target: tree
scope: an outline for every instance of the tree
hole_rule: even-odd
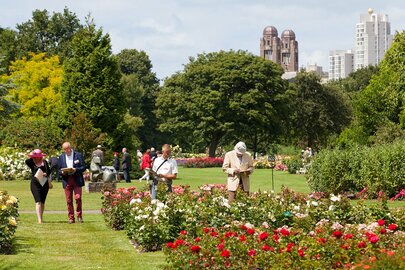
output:
[[[72,122],[74,115],[83,112],[94,125],[94,127],[111,136],[114,132],[119,123],[121,123],[126,110],[126,105],[125,98],[120,80],[121,76],[116,59],[112,56],[110,38],[108,34],[104,36],[101,29],[97,29],[93,22],[89,22],[86,26],[77,33],[72,41],[72,57],[65,61],[65,75],[62,84],[62,95],[63,103],[66,107],[66,117]],[[118,143],[115,140],[113,144]]]
[[[354,104],[355,118],[351,128],[353,129],[352,134],[356,130],[362,130],[363,136],[352,136],[352,138],[361,138],[368,137],[368,140],[354,141],[353,143],[365,144],[364,143],[370,144],[374,141],[373,137],[379,129],[383,133],[388,128],[395,131],[397,129],[388,123],[393,123],[403,129],[405,128],[405,59],[405,30],[401,33],[397,33],[390,48],[386,53],[379,67],[379,72],[371,78],[369,85],[355,96]],[[380,135],[379,143],[382,143],[381,139],[385,137]],[[402,134],[399,131],[394,134]]]
[[[138,51],[134,49],[125,49],[116,55],[120,69],[123,74],[123,83],[125,94],[128,98],[128,102],[129,114],[136,117],[140,117],[143,121],[143,127],[138,130],[138,136],[145,148],[162,143],[162,135],[159,130],[158,132],[156,115],[154,113],[157,94],[159,90],[159,81],[156,77],[155,73],[152,72],[152,64],[147,54],[143,51]]]
[[[11,86],[8,91],[9,96],[11,101],[19,105],[19,113],[23,116],[30,118],[45,118],[60,111],[61,103],[60,87],[63,76],[63,69],[60,64],[58,56],[47,58],[44,53],[37,54],[31,53],[29,60],[25,57],[12,63],[10,67],[10,75],[4,75],[0,77],[2,81],[10,84]]]
[[[337,88],[330,86],[324,86],[320,84],[320,78],[314,73],[299,72],[296,77],[289,92],[291,96],[290,106],[291,116],[291,136],[302,142],[307,146],[313,147],[325,144],[329,136],[333,134],[338,134],[346,127],[350,124],[351,116],[351,109],[350,104],[344,94]]]
[[[185,66],[184,71],[178,73],[167,79],[157,97],[157,117],[161,120],[159,128],[175,136],[182,145],[192,148],[194,144],[208,146],[210,157],[215,156],[215,151],[222,139],[231,136],[240,138],[246,136],[247,132],[263,131],[268,134],[277,133],[275,129],[280,118],[277,111],[277,96],[285,90],[281,77],[282,71],[281,67],[271,62],[243,51],[221,51],[217,52],[200,54],[196,59],[190,57],[190,62]],[[252,139],[248,138],[247,143],[251,143]]]
[[[71,12],[65,7],[62,13],[55,12],[51,17],[46,9],[33,11],[32,16],[32,20],[17,25],[16,27],[18,31],[17,40],[18,50],[19,54],[18,57],[28,56],[29,52],[39,53],[44,52],[50,55],[59,55],[62,62],[71,55],[71,50],[70,43],[76,32],[80,30],[82,27],[79,20],[75,14]]]
[[[0,75],[3,74],[8,74],[9,70],[9,67],[10,63],[16,59],[17,52],[16,49],[16,42],[17,32],[13,30],[9,29],[4,29],[0,27]]]

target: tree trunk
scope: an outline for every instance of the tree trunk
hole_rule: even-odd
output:
[[[219,143],[221,136],[219,135],[214,135],[210,143],[209,148],[209,157],[215,157],[215,153]]]

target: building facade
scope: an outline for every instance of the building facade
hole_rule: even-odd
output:
[[[356,35],[355,58],[355,64],[354,69],[356,70],[369,65],[378,65],[391,45],[393,40],[393,35],[391,35],[391,26],[388,20],[388,15],[382,14],[376,14],[372,9],[368,9],[368,14],[362,14],[360,17],[360,22],[356,24]]]
[[[354,62],[354,55],[352,51],[350,50],[346,51],[342,50],[333,50],[335,51],[330,51],[329,56],[329,80],[336,80],[342,78],[346,78],[349,74],[353,72]]]
[[[263,31],[263,36],[260,42],[260,56],[268,60],[270,60],[281,65],[285,72],[298,72],[298,43],[296,39],[295,33],[291,30],[284,30],[281,35],[281,38],[278,37],[278,33],[277,29],[273,26],[266,26]]]

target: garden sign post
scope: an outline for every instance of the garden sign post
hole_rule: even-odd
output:
[[[274,177],[273,170],[275,166],[275,155],[272,154],[268,156],[268,160],[270,164],[269,164],[272,170],[272,190],[274,193]]]

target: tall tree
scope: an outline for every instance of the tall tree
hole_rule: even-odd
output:
[[[9,72],[9,67],[10,63],[16,59],[16,53],[17,55],[16,46],[16,42],[17,32],[13,30],[9,29],[4,29],[0,27],[0,75]]]
[[[45,118],[59,112],[61,107],[61,101],[60,88],[63,75],[63,69],[59,62],[58,56],[54,56],[49,58],[43,53],[38,54],[30,53],[31,58],[28,60],[24,57],[20,60],[13,62],[10,67],[10,75],[4,75],[0,77],[1,80],[12,85],[8,91],[8,95],[12,101],[20,106],[19,113],[23,116],[30,118]]]
[[[290,109],[291,113],[291,136],[297,139],[307,146],[319,146],[326,143],[328,137],[333,134],[339,134],[343,129],[349,125],[351,118],[351,107],[345,95],[337,88],[329,86],[324,86],[320,84],[320,78],[315,73],[299,72],[296,77],[294,82],[291,86],[289,93],[291,94]]]
[[[18,50],[19,54],[18,57],[27,56],[31,52],[39,53],[41,52],[45,52],[49,55],[59,55],[62,61],[67,57],[71,55],[70,43],[75,33],[82,27],[79,20],[76,15],[65,8],[62,13],[54,12],[51,17],[49,13],[46,9],[33,11],[32,18],[26,22],[17,25],[18,34],[17,37]]]
[[[123,119],[126,109],[126,104],[122,86],[120,82],[121,76],[117,62],[112,55],[111,49],[110,38],[108,34],[103,35],[102,30],[97,28],[92,21],[88,21],[87,25],[77,33],[72,41],[72,56],[65,61],[65,76],[62,83],[62,93],[63,103],[66,107],[67,116],[70,120],[75,115],[83,111],[91,121],[95,127],[106,133],[114,139],[113,135],[117,126]]]
[[[214,156],[217,147],[222,139],[231,135],[239,138],[243,137],[252,130],[264,130],[269,134],[278,132],[274,129],[277,125],[278,117],[276,97],[284,91],[284,86],[281,78],[282,68],[272,62],[243,51],[221,51],[217,52],[200,54],[196,59],[190,57],[190,62],[185,66],[184,71],[178,73],[166,80],[164,86],[158,95],[157,104],[157,115],[162,121],[160,125],[161,130],[169,132],[176,136],[182,144],[192,148],[192,143],[202,143],[209,148],[209,155]],[[252,138],[247,138],[249,144]]]
[[[153,71],[152,73],[152,64],[147,54],[143,51],[139,51],[135,49],[125,49],[116,55],[120,69],[123,74],[123,82],[125,94],[128,98],[128,102],[129,114],[133,116],[138,116],[142,119],[143,127],[138,130],[138,136],[142,143],[144,148],[163,143],[162,142],[162,134],[157,128],[157,120],[154,112],[157,94],[159,89],[159,81]]]

